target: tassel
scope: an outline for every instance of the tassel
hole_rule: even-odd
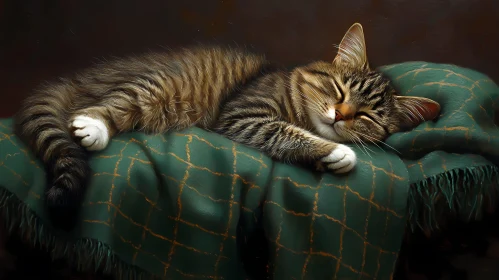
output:
[[[488,166],[469,167],[461,169],[454,169],[425,179],[419,182],[412,184],[408,196],[408,221],[412,231],[416,226],[425,231],[430,231],[435,228],[439,229],[439,221],[446,218],[448,214],[456,214],[466,221],[473,219],[481,219],[484,209],[486,199],[489,203],[488,206],[494,206],[499,186],[499,168],[495,166],[486,165]]]

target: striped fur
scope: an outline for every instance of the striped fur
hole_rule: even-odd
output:
[[[108,137],[127,131],[143,131],[147,133],[162,133],[195,125],[215,131],[233,140],[263,151],[275,159],[288,162],[309,163],[323,162],[325,167],[339,173],[349,171],[355,164],[355,154],[348,147],[338,142],[352,142],[360,143],[381,141],[390,134],[420,123],[422,118],[431,119],[437,115],[438,104],[428,99],[412,98],[401,99],[394,94],[389,82],[378,72],[370,70],[365,55],[365,45],[361,27],[356,23],[347,33],[340,45],[338,55],[334,62],[316,62],[289,70],[270,71],[269,64],[263,56],[222,48],[194,48],[166,53],[157,53],[107,62],[42,88],[26,99],[16,117],[16,132],[46,165],[50,183],[47,190],[47,203],[52,210],[79,205],[90,169],[87,162],[87,154],[77,133],[76,119],[82,116],[102,121]]]

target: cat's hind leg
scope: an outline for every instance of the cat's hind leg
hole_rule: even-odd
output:
[[[71,127],[73,131],[73,135],[77,138],[81,139],[79,144],[89,151],[99,151],[104,149],[108,144],[110,138],[109,131],[106,125],[102,120],[83,115],[77,115],[71,123]]]
[[[83,148],[89,151],[99,151],[105,149],[116,131],[111,124],[108,116],[98,108],[90,108],[85,110],[77,111],[70,119],[69,126],[73,136]]]

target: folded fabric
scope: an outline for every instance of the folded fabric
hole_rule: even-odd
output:
[[[441,114],[437,122],[426,122],[410,132],[394,134],[386,142],[398,151],[408,170],[411,187],[408,209],[412,226],[418,225],[426,229],[432,229],[438,226],[437,221],[440,217],[454,212],[466,219],[474,218],[480,215],[485,196],[495,192],[498,185],[499,141],[499,130],[495,120],[499,110],[499,88],[490,78],[481,73],[454,65],[417,62],[411,62],[382,67],[381,70],[391,77],[401,95],[411,95],[431,98],[441,104]]]
[[[93,173],[76,227],[72,232],[64,233],[52,228],[44,208],[45,173],[40,163],[13,134],[11,119],[0,119],[0,204],[11,232],[21,232],[30,242],[42,244],[57,257],[67,257],[82,270],[101,268],[119,277],[150,276],[168,279],[212,278],[219,279],[263,279],[267,276],[273,279],[390,279],[394,269],[408,217],[413,225],[434,226],[437,200],[470,216],[479,213],[481,201],[497,180],[498,141],[499,131],[494,123],[494,114],[499,96],[499,88],[483,74],[456,66],[418,62],[412,62],[382,67],[383,71],[391,78],[401,94],[429,97],[441,103],[442,113],[437,121],[424,123],[411,132],[395,134],[386,141],[389,147],[368,146],[373,152],[353,146],[359,157],[359,163],[353,172],[343,176],[314,172],[310,168],[288,165],[271,160],[260,152],[198,128],[160,135],[129,133],[116,137],[106,150],[92,154],[91,163]]]

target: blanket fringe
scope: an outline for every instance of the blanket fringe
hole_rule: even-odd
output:
[[[485,206],[495,206],[495,198],[498,193],[499,181],[499,170],[497,166],[488,165],[483,166],[449,170],[411,185],[408,197],[408,223],[413,231],[416,226],[424,230],[432,231],[439,228],[439,223],[451,215],[455,215],[465,221],[481,219]],[[88,272],[101,270],[106,274],[111,275],[118,279],[153,279],[157,278],[137,267],[124,262],[115,254],[109,246],[97,240],[88,238],[79,239],[73,242],[64,238],[53,229],[45,226],[27,205],[6,189],[0,188],[0,206],[9,234],[19,234],[23,239],[35,246],[39,246],[50,252],[53,259],[65,258],[80,271]]]
[[[481,219],[485,207],[491,207],[495,206],[495,198],[498,194],[499,178],[499,167],[492,165],[487,165],[483,166],[453,169],[437,175],[429,177],[422,181],[411,185],[408,198],[408,213],[409,217],[408,221],[412,231],[416,226],[419,227],[424,231],[432,231],[439,228],[440,223],[452,215],[463,221],[477,220]]]
[[[79,271],[86,272],[96,272],[100,270],[107,275],[111,275],[116,279],[154,279],[155,277],[137,267],[124,262],[115,254],[109,246],[97,240],[88,238],[79,239],[73,242],[57,234],[56,230],[46,227],[40,220],[29,208],[26,204],[17,198],[16,196],[5,189],[0,188],[0,207],[9,234],[18,234],[24,240],[34,246],[39,246],[50,253],[53,259],[59,259],[64,258]]]

